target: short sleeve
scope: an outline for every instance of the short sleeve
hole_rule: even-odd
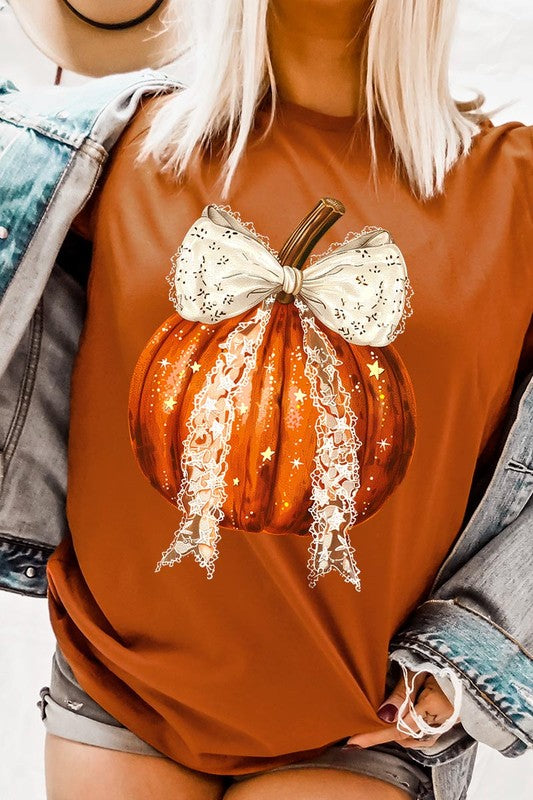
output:
[[[149,128],[154,115],[168,96],[169,95],[152,95],[142,99],[137,110],[117,141],[105,167],[90,197],[71,223],[71,228],[85,239],[92,241],[94,237],[95,224],[98,207],[99,196],[105,179],[106,172],[115,152],[128,146],[145,134]]]
[[[518,362],[515,379],[515,383],[517,384],[521,383],[533,368],[533,308],[532,310],[532,316],[530,320],[529,326],[525,334]]]
[[[81,210],[74,219],[71,224],[71,228],[77,233],[85,239],[92,241],[93,237],[93,215],[99,192],[97,186]]]

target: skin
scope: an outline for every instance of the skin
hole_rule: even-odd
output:
[[[439,686],[433,675],[429,673],[421,673],[414,681],[416,702],[414,704],[415,711],[430,725],[434,727],[440,726],[452,713],[453,707]],[[433,746],[440,736],[427,736],[423,741],[397,730],[396,726],[397,712],[396,717],[391,723],[391,729],[374,733],[355,735],[349,738],[347,743],[357,745],[363,748],[390,741],[394,741],[406,748],[424,749]],[[391,693],[381,705],[380,709],[387,705],[395,706],[398,711],[405,697],[405,686],[403,678],[396,685]],[[414,730],[418,730],[418,726],[411,713],[404,713],[402,719]],[[408,669],[409,682],[411,682],[414,673]]]
[[[269,34],[269,48],[278,94],[286,100],[329,114],[340,116],[357,114],[363,106],[359,101],[360,85],[360,72],[363,40],[368,24],[368,15],[371,5],[370,0],[270,0],[268,26]]]
[[[410,796],[403,790],[379,779],[337,769],[309,768],[256,775],[248,780],[231,785],[231,779],[195,771],[166,758],[128,753],[80,743],[47,733],[45,739],[45,769],[48,800],[103,800],[112,797],[118,800],[151,800],[157,796],[186,800],[268,800],[279,797],[289,800],[389,800],[404,800]],[[371,0],[271,0],[268,19],[270,52],[279,95],[287,100],[328,114],[340,116],[357,114],[360,110],[360,73],[362,41]],[[431,676],[422,675],[418,681],[419,693],[416,706],[417,713],[428,712],[437,716],[430,723],[439,725],[451,712],[451,705]],[[362,735],[355,733],[349,741],[365,747],[388,740],[396,741],[406,748],[430,746],[436,737],[422,742],[399,733],[393,721],[389,731]],[[386,701],[399,707],[402,699],[403,680]],[[416,727],[412,719],[405,717],[410,725]]]

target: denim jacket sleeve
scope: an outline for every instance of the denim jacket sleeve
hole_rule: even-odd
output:
[[[473,739],[494,748],[509,757],[517,756],[533,745],[533,623],[530,604],[533,596],[533,498],[533,453],[532,432],[533,410],[533,372],[516,381],[506,424],[507,437],[495,469],[483,497],[435,578],[429,597],[417,608],[391,642],[390,662],[413,670],[433,672],[443,691],[454,705],[455,714],[446,728],[449,732],[431,748],[413,752],[415,759],[430,764],[440,763]]]
[[[36,597],[47,596],[46,562],[69,529],[66,514],[67,452],[71,372],[86,311],[86,254],[76,242],[70,226],[93,192],[115,143],[147,95],[179,90],[184,84],[163,72],[147,69],[92,79],[81,87],[45,86],[19,91],[10,79],[0,77],[0,589]]]

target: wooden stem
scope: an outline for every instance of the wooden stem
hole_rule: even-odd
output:
[[[321,197],[315,207],[302,220],[280,249],[278,257],[281,264],[291,266],[297,269],[301,269],[307,258],[319,240],[324,234],[345,212],[345,208],[342,202],[332,197]],[[281,291],[276,296],[276,300],[282,303],[287,304],[293,301],[294,295]]]

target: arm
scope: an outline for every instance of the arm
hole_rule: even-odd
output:
[[[522,429],[518,438],[521,448],[502,452],[501,467],[493,477],[493,496],[500,500],[485,505],[483,514],[475,520],[477,531],[455,554],[456,572],[444,569],[443,578],[428,600],[420,605],[391,642],[390,661],[418,671],[425,662],[430,671],[447,670],[436,677],[441,688],[460,715],[462,727],[473,738],[509,756],[518,755],[533,743],[533,619],[530,611],[533,592],[533,549],[530,541],[533,528],[533,472],[531,436],[531,424],[533,404],[533,379],[530,374],[522,401]],[[461,709],[455,691],[458,680],[463,688]]]

